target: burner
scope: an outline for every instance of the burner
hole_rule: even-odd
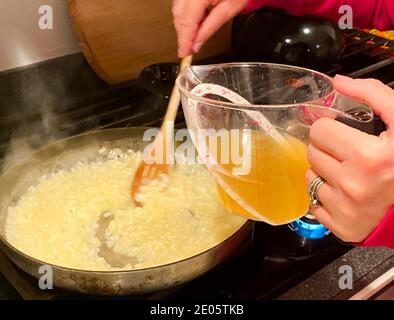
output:
[[[330,234],[330,231],[321,224],[313,217],[304,217],[290,224],[289,226],[291,230],[301,237],[307,239],[320,239]]]

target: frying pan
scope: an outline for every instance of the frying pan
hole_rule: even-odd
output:
[[[143,142],[142,138],[146,128],[131,128],[111,129],[84,134],[65,139],[46,146],[36,152],[25,162],[12,168],[3,174],[0,180],[0,249],[21,269],[36,278],[42,277],[39,270],[42,265],[48,265],[52,268],[54,286],[82,293],[106,295],[118,295],[139,294],[156,291],[181,284],[200,276],[232,256],[251,239],[253,223],[248,221],[242,226],[235,233],[218,245],[192,257],[176,262],[156,267],[136,270],[109,272],[89,271],[73,269],[47,263],[36,259],[23,253],[9,243],[5,237],[5,225],[7,208],[14,205],[30,186],[34,185],[43,174],[53,172],[62,168],[70,168],[82,159],[89,161],[96,159],[102,147],[141,150],[150,142]]]

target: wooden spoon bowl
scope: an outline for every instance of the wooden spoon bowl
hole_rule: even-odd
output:
[[[142,184],[146,182],[146,180],[154,180],[164,175],[168,175],[170,169],[168,153],[172,136],[174,131],[174,124],[180,102],[180,94],[178,89],[175,84],[172,92],[164,119],[158,135],[153,143],[153,151],[159,152],[161,147],[163,156],[160,163],[156,162],[147,163],[143,160],[137,170],[131,187],[131,196],[136,206],[143,206],[136,198]],[[192,59],[192,54],[182,59],[180,69],[180,73],[187,67],[191,65]]]

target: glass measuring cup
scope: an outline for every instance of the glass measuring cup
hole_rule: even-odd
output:
[[[298,219],[307,213],[310,202],[305,181],[305,174],[309,167],[307,159],[307,145],[309,141],[309,130],[314,121],[322,117],[327,117],[338,120],[367,132],[373,131],[373,113],[369,107],[340,94],[334,89],[331,78],[321,73],[308,69],[284,65],[260,63],[232,63],[189,67],[178,77],[177,82],[188,129],[201,158],[215,178],[220,196],[225,206],[237,213],[254,220],[263,221],[272,225],[286,224]]]

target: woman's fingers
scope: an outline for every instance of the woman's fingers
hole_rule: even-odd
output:
[[[375,143],[380,139],[378,138],[367,134],[335,120],[327,118],[321,118],[312,125],[310,132],[310,136],[311,144],[327,153],[339,161],[343,161],[353,154],[355,147],[366,146],[371,143]]]
[[[341,167],[341,163],[330,155],[311,144],[308,147],[308,160],[312,167],[314,172],[318,175],[324,178],[328,183],[332,184],[336,179]]]
[[[329,230],[334,233],[335,223],[330,215],[323,206],[312,210],[316,218],[319,222],[319,223],[323,225]]]
[[[336,218],[333,213],[334,213],[337,205],[334,190],[328,183],[329,182],[325,182],[317,189],[317,196],[322,205],[315,207],[311,206],[311,210],[314,214],[317,220],[329,230],[335,234],[340,236],[341,232],[338,228],[339,227],[337,223]],[[318,176],[313,170],[309,170],[306,175],[308,186],[310,185],[313,180]]]
[[[221,2],[213,8],[201,25],[197,34],[196,38],[194,42],[193,51],[198,52],[203,44],[219,30],[222,26],[245,8],[248,0],[227,0]]]
[[[318,188],[317,192],[317,196],[320,201],[323,205],[323,206],[327,206],[328,211],[329,209],[328,207],[332,206],[332,199],[333,191],[330,185],[326,182],[325,182]],[[306,179],[308,187],[309,187],[312,182],[318,175],[317,173],[312,170],[308,170],[308,171],[306,175]],[[323,175],[321,177],[324,179]]]
[[[203,44],[222,26],[228,21],[245,8],[247,4],[247,0],[173,0],[173,10],[174,24],[177,32],[178,40],[178,57],[184,57],[193,51],[198,52]],[[212,9],[206,17],[207,9],[212,7]]]
[[[174,21],[175,28],[177,32],[178,40],[178,56],[182,58],[186,56],[192,52],[193,44],[199,28],[201,22],[205,15],[205,11],[209,5],[209,1],[205,0],[176,0],[173,4],[173,9],[172,9]]]
[[[324,151],[339,161],[343,161],[351,157],[358,152],[359,148],[367,148],[371,145],[375,145],[380,140],[379,138],[365,133],[332,119],[327,118],[323,118],[316,121],[311,127],[310,134],[311,144],[315,147]],[[394,99],[394,91],[379,81],[371,79],[363,80],[357,79],[355,80],[347,77],[337,76],[334,80],[334,84],[337,90],[343,94],[351,97],[368,104],[373,110],[375,114],[380,115],[382,119],[388,127],[387,136],[394,130],[394,106],[392,102]]]

